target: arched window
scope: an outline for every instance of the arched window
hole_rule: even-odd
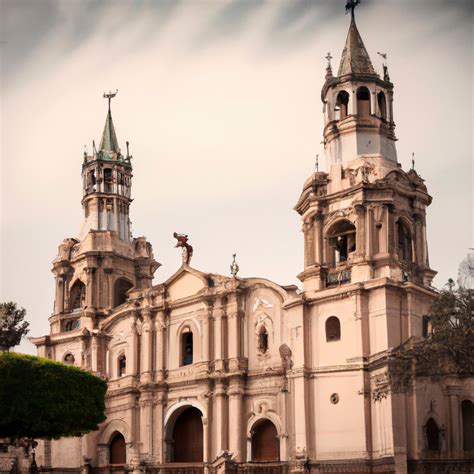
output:
[[[104,186],[105,184],[104,191],[107,192],[113,192],[113,180],[112,169],[107,168],[105,169],[104,170]]]
[[[331,229],[327,236],[330,248],[329,262],[327,263],[331,266],[335,266],[339,263],[345,262],[348,260],[350,253],[356,251],[356,228],[352,223],[346,220],[343,220],[336,223]]]
[[[337,96],[336,103],[336,105],[339,109],[339,119],[341,120],[347,117],[348,113],[349,94],[345,91],[340,91]]]
[[[70,293],[70,310],[79,309],[83,307],[85,303],[85,285],[80,280],[76,280],[76,281],[71,288]]]
[[[268,337],[268,333],[265,326],[263,325],[262,325],[258,333],[258,351],[263,354],[265,354],[268,350],[268,342],[269,338]]]
[[[382,91],[378,93],[377,98],[380,116],[383,120],[386,120],[387,116],[387,110],[386,99],[385,95]]]
[[[440,451],[440,435],[438,426],[434,419],[430,418],[426,424],[425,428],[427,445],[427,449],[431,451]]]
[[[203,435],[202,414],[197,408],[189,407],[182,412],[176,420],[173,429],[172,442],[173,440],[172,449],[173,453],[170,457],[173,462],[203,462]]]
[[[118,306],[126,302],[127,298],[127,293],[134,285],[126,279],[120,278],[115,283],[115,290],[114,294],[115,300],[114,307]]]
[[[181,366],[189,365],[193,363],[193,334],[189,327],[183,329],[181,336]]]
[[[111,465],[122,465],[126,464],[126,446],[124,436],[120,433],[116,433],[111,440],[109,447],[109,457]]]
[[[432,331],[431,325],[431,321],[429,316],[427,315],[423,315],[422,318],[422,336],[426,338],[431,334],[431,329]]]
[[[398,220],[397,223],[398,252],[398,257],[402,260],[408,261],[412,261],[412,240],[410,231],[406,224],[400,220]]]
[[[463,437],[463,451],[474,451],[474,403],[469,400],[464,400],[461,405],[462,411]]]
[[[369,117],[371,112],[370,107],[370,93],[367,87],[360,87],[357,91],[357,112],[360,117]]]
[[[73,354],[69,353],[65,355],[63,360],[65,364],[67,364],[74,365],[75,361]]]
[[[269,419],[263,419],[256,422],[252,430],[251,447],[251,454],[252,461],[279,461],[280,457],[279,441],[276,427]]]
[[[126,375],[126,356],[123,354],[119,356],[118,361],[118,376],[121,377]]]
[[[328,342],[331,341],[336,341],[340,340],[341,336],[341,333],[340,322],[338,318],[334,316],[332,316],[327,319],[325,324],[326,334],[326,339]]]

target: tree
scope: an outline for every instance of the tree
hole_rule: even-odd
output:
[[[107,387],[104,380],[78,368],[42,358],[21,354],[4,352],[0,357],[0,438],[38,438],[55,439],[65,436],[79,436],[97,429],[99,424],[106,419],[104,399]]]
[[[411,363],[417,375],[436,376],[446,375],[469,376],[474,375],[474,318],[473,291],[462,287],[454,290],[454,283],[451,279],[432,304],[429,319],[429,333],[425,339],[401,346],[391,354],[394,359],[400,361],[404,360]]]
[[[0,303],[0,351],[7,351],[11,348],[19,344],[21,340],[21,338],[29,332],[29,323],[24,320],[27,311],[23,308],[17,308],[17,304],[12,302]]]

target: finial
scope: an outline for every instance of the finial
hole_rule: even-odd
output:
[[[188,235],[184,234],[179,234],[175,232],[174,231],[173,236],[173,237],[177,239],[177,243],[174,247],[183,247],[182,256],[183,265],[189,265],[190,262],[193,254],[193,247],[187,243],[188,241]]]
[[[129,154],[129,141],[126,141],[127,155],[127,157],[131,156]]]
[[[325,57],[326,60],[327,58],[328,63],[326,69],[326,80],[332,78],[333,76],[331,62],[332,57],[330,52],[329,51]]]
[[[414,159],[415,154],[416,153],[412,152],[412,168],[410,169],[415,170],[415,157]]]
[[[315,172],[319,172],[319,154],[316,154],[315,161]]]
[[[387,53],[377,52],[377,54],[386,62],[382,62],[383,72],[383,77],[384,81],[390,81],[389,73],[388,72],[388,68]]]
[[[360,0],[348,0],[346,6],[345,5],[346,15],[350,10],[351,12],[351,16],[353,19],[354,15],[354,10],[356,6],[360,3]]]
[[[331,59],[333,59],[333,57],[332,57],[330,52],[329,51],[325,57],[326,60],[327,58],[328,63],[327,68],[331,68]]]
[[[233,260],[230,266],[231,274],[234,278],[236,277],[239,271],[239,267],[236,261],[236,255],[234,252],[233,256]]]
[[[96,155],[97,154],[96,143],[95,145],[95,140],[93,140],[92,143],[93,151],[93,155]]]
[[[109,91],[109,93],[105,93],[104,91],[103,96],[104,98],[108,99],[108,109],[110,113],[110,109],[111,99],[113,98],[117,95],[118,91],[118,89],[117,88],[115,92],[113,92]]]

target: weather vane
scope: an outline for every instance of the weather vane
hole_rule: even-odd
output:
[[[113,92],[109,91],[109,93],[105,93],[104,91],[103,96],[104,98],[108,99],[108,107],[110,112],[110,109],[111,99],[115,97],[117,95],[118,91],[118,89],[117,88],[115,92]]]
[[[356,6],[360,3],[360,0],[348,0],[346,6],[345,5],[346,15],[350,10],[351,12],[351,16],[354,16],[354,10]]]

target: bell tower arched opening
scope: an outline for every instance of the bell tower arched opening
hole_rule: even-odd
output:
[[[84,284],[81,280],[76,280],[76,281],[71,288],[70,293],[70,309],[71,311],[82,308],[85,304],[85,298],[86,288]]]
[[[370,102],[370,92],[368,88],[362,85],[357,91],[357,112],[360,117],[369,117],[371,113]]]
[[[265,461],[280,461],[280,448],[278,434],[276,427],[269,419],[262,419],[257,421],[252,429],[251,448],[251,460],[260,462]]]
[[[412,261],[412,239],[410,230],[406,224],[400,219],[397,222],[397,240],[398,256],[401,260],[408,261]]]
[[[337,96],[336,103],[336,105],[339,109],[339,120],[342,120],[348,116],[348,114],[349,94],[345,91],[340,91]]]
[[[378,105],[379,109],[380,117],[383,121],[387,119],[387,105],[386,98],[384,92],[383,93],[382,91],[378,93],[377,98]]]
[[[328,246],[327,265],[333,267],[341,263],[347,262],[351,253],[356,250],[356,227],[350,222],[346,220],[341,220],[334,224],[330,229],[327,235]]]
[[[114,296],[114,307],[118,306],[126,302],[127,298],[127,292],[134,286],[131,282],[123,278],[121,278],[116,281],[115,285]]]

